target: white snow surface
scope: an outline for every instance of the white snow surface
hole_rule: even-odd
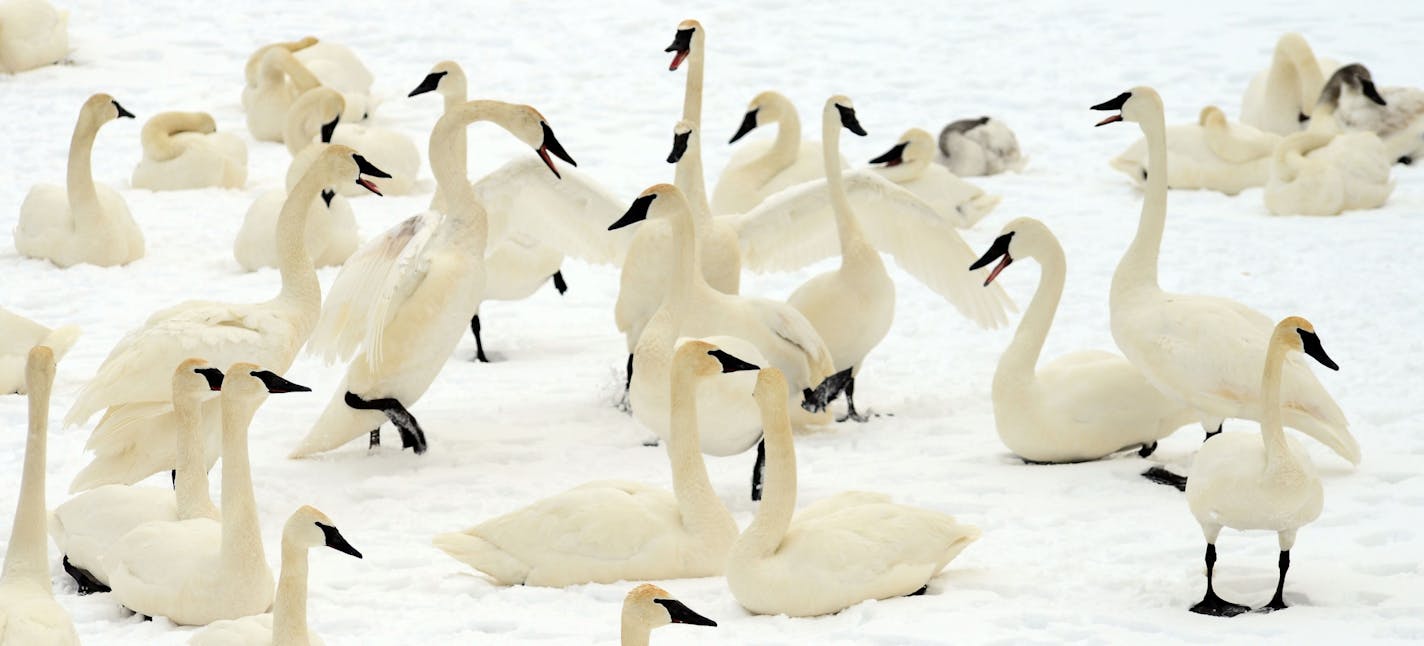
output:
[[[50,325],[81,324],[85,333],[59,369],[52,416],[59,418],[117,340],[158,308],[193,298],[257,301],[276,293],[276,271],[242,274],[230,250],[250,201],[282,183],[288,155],[279,144],[251,142],[239,105],[244,59],[258,44],[312,34],[352,46],[377,76],[375,124],[409,132],[424,151],[440,100],[404,97],[439,59],[457,59],[470,75],[471,96],[529,103],[540,110],[584,171],[627,199],[673,175],[665,159],[681,104],[685,72],[669,72],[666,47],[679,20],[697,17],[707,29],[705,133],[709,186],[733,149],[725,144],[755,93],[776,88],[796,101],[807,136],[818,135],[818,106],[833,92],[852,96],[869,138],[842,137],[848,160],[868,160],[910,126],[936,131],[952,119],[990,114],[1014,127],[1030,163],[1026,172],[972,180],[1005,200],[966,237],[983,250],[1010,217],[1044,219],[1062,240],[1069,259],[1068,288],[1044,357],[1082,348],[1112,348],[1106,299],[1111,272],[1135,229],[1142,197],[1106,161],[1141,134],[1134,124],[1095,128],[1089,106],[1142,83],[1160,90],[1171,122],[1191,121],[1210,102],[1235,115],[1249,77],[1267,64],[1278,34],[1301,30],[1319,55],[1367,63],[1381,85],[1424,85],[1413,56],[1424,3],[1360,1],[1345,10],[1323,2],[1132,3],[1113,0],[996,3],[704,2],[307,2],[181,3],[88,0],[59,2],[71,12],[72,64],[0,78],[0,229],[9,237],[25,193],[36,182],[62,182],[72,124],[85,96],[107,91],[140,118],[105,125],[94,150],[95,177],[120,189],[148,239],[148,256],[127,267],[58,269],[0,244],[0,304]],[[721,623],[717,629],[673,625],[653,633],[654,643],[870,644],[1114,642],[1125,643],[1387,642],[1424,639],[1424,443],[1418,242],[1424,238],[1424,169],[1395,166],[1397,189],[1384,209],[1320,218],[1269,216],[1258,188],[1233,198],[1206,192],[1173,192],[1161,264],[1164,288],[1234,297],[1276,318],[1298,313],[1312,319],[1341,372],[1316,371],[1351,419],[1365,458],[1356,470],[1304,436],[1326,483],[1325,513],[1300,533],[1287,586],[1288,611],[1223,620],[1187,612],[1204,591],[1203,540],[1181,494],[1137,477],[1147,464],[1132,453],[1085,465],[1028,466],[1010,456],[993,431],[990,377],[1013,329],[976,330],[939,298],[896,269],[899,317],[861,375],[859,403],[888,415],[797,437],[802,505],[848,488],[888,492],[899,501],[955,514],[985,531],[920,597],[866,603],[818,620],[752,616],[739,607],[720,578],[661,582],[687,605]],[[327,512],[365,560],[320,549],[311,565],[310,625],[331,644],[616,643],[620,602],[633,582],[554,589],[495,586],[431,546],[434,533],[459,529],[590,480],[620,478],[671,486],[664,451],[640,445],[650,434],[614,408],[626,355],[612,316],[618,271],[569,261],[567,296],[546,287],[524,303],[487,303],[481,312],[493,364],[473,363],[474,341],[466,336],[430,391],[414,408],[431,440],[428,455],[400,452],[394,432],[374,455],[359,442],[312,460],[284,458],[323,408],[342,371],[303,355],[286,376],[316,392],[273,396],[257,416],[250,436],[256,495],[273,566],[283,520],[300,504]],[[128,188],[144,119],[164,110],[206,110],[250,142],[251,172],[246,189],[153,193]],[[56,593],[87,644],[181,644],[192,632],[161,619],[145,623],[102,594],[79,598],[51,548]],[[1269,599],[1277,576],[1275,536],[1227,531],[1220,539],[1217,588],[1225,598],[1259,607]],[[24,446],[25,400],[0,397],[0,515],[13,510]],[[420,193],[352,201],[366,238],[426,207],[433,185],[427,165]],[[58,427],[50,436],[48,503],[56,506],[87,456],[81,449],[90,429]],[[751,519],[748,455],[708,460],[715,487],[743,526]],[[531,150],[489,125],[470,129],[472,177]],[[745,276],[743,293],[783,298],[831,260],[794,274]],[[1189,426],[1164,443],[1152,460],[1183,468],[1203,435]],[[1024,261],[1000,279],[1022,307],[1036,284],[1037,271]],[[1253,422],[1231,421],[1227,432],[1255,432]]]

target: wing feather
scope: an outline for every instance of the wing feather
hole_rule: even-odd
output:
[[[560,168],[562,179],[554,177],[539,158],[526,158],[509,162],[472,184],[477,199],[487,212],[489,225],[489,248],[508,237],[529,237],[558,249],[565,254],[600,264],[621,264],[632,238],[633,230],[607,231],[607,227],[623,213],[627,204],[575,169]]]

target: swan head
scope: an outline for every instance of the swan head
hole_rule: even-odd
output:
[[[714,344],[700,339],[685,339],[678,345],[673,358],[673,366],[679,369],[690,371],[696,378],[743,371],[760,370],[759,366],[732,355]]]
[[[869,161],[870,164],[883,164],[887,167],[896,167],[902,164],[917,165],[928,164],[935,154],[935,139],[926,131],[919,128],[912,128],[906,132],[892,148],[879,156]]]
[[[788,99],[783,95],[774,91],[766,91],[759,94],[750,102],[739,127],[728,143],[734,143],[761,125],[779,122],[786,117],[786,113],[793,109]]]
[[[184,397],[194,400],[200,399],[207,393],[221,391],[224,378],[224,373],[210,364],[207,360],[200,358],[189,358],[178,365],[174,372],[172,383],[174,400]]]
[[[310,506],[303,506],[295,511],[289,518],[283,529],[283,542],[306,548],[321,547],[328,547],[340,552],[359,558],[363,558],[362,554],[348,542],[325,514]]]
[[[1137,86],[1111,99],[1093,106],[1089,109],[1100,111],[1118,111],[1118,114],[1112,115],[1097,123],[1096,127],[1122,121],[1129,121],[1141,124],[1150,124],[1162,120],[1163,104],[1159,94],[1152,88],[1144,86]]]
[[[673,41],[664,51],[675,54],[669,66],[670,71],[678,70],[683,61],[696,49],[700,49],[704,36],[703,28],[698,21],[689,19],[679,23]]]
[[[700,139],[696,142],[691,141],[696,135],[697,127],[693,122],[686,120],[680,120],[674,127],[673,147],[667,159],[667,163],[675,164],[679,162],[687,151],[690,144],[700,144]]]
[[[687,209],[686,199],[682,192],[673,184],[656,184],[642,192],[633,202],[623,216],[608,227],[610,231],[616,230],[645,220],[650,217],[656,217],[676,208]]]
[[[969,267],[969,271],[976,271],[997,260],[999,261],[989,273],[983,284],[987,286],[993,282],[1001,272],[1018,259],[1029,257],[1038,257],[1042,254],[1051,250],[1058,250],[1061,255],[1061,248],[1050,230],[1041,222],[1033,218],[1021,217],[1008,222],[986,252]]]
[[[843,95],[835,95],[826,100],[825,113],[827,117],[833,116],[839,119],[841,126],[860,137],[868,134],[859,123],[853,103],[849,98]],[[835,111],[834,116],[831,110]]]
[[[408,98],[437,90],[443,94],[456,91],[463,92],[465,76],[460,65],[453,61],[446,60],[436,64],[416,88],[409,93]]]
[[[1342,67],[1335,71],[1325,84],[1316,105],[1338,108],[1341,97],[1347,93],[1354,95],[1360,95],[1380,106],[1386,106],[1387,102],[1379,93],[1373,81],[1370,71],[1362,64],[1354,63]]]
[[[1205,127],[1226,127],[1228,122],[1226,115],[1219,107],[1210,105],[1204,107],[1199,114],[1199,125]]]
[[[379,179],[386,179],[392,177],[372,164],[350,147],[333,144],[328,146],[306,171],[308,175],[314,173],[330,182],[329,186],[343,178],[353,178],[356,184],[377,195],[381,195],[380,191],[367,176]]]
[[[297,392],[311,392],[310,388],[289,381],[282,377],[255,364],[239,362],[231,366],[224,374],[222,385],[222,396],[225,402],[231,397],[252,400],[263,394],[277,394]]]
[[[130,112],[115,100],[111,95],[101,93],[93,95],[87,99],[81,110],[81,114],[90,115],[101,123],[105,123],[120,118],[135,118],[134,114]]]
[[[288,119],[308,125],[314,121],[318,124],[321,143],[330,143],[341,116],[346,107],[346,101],[341,93],[329,87],[321,86],[303,93],[293,104],[289,110]],[[303,146],[308,142],[302,142]]]
[[[651,584],[642,584],[631,590],[625,598],[622,613],[624,623],[652,629],[672,624],[683,624],[716,627],[716,622],[693,611],[662,588]]]
[[[1276,342],[1283,343],[1288,349],[1301,352],[1314,359],[1322,365],[1332,370],[1339,371],[1339,367],[1326,353],[1312,324],[1306,319],[1296,316],[1292,316],[1284,319],[1277,325],[1273,336]]]

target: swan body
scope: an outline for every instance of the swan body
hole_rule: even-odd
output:
[[[1327,59],[1318,59],[1302,35],[1292,32],[1281,35],[1275,47],[1270,66],[1253,77],[1244,95],[1241,110],[1241,122],[1269,133],[1285,135],[1302,130],[1304,122],[1312,117],[1312,112],[1328,74],[1332,73],[1339,65]]]
[[[1135,367],[1120,355],[1101,351],[1078,351],[1061,356],[1039,368],[1037,363],[1062,295],[1066,266],[1063,250],[1052,232],[1038,220],[1020,217],[1006,224],[988,252],[971,268],[979,268],[999,259],[989,281],[1014,261],[1030,257],[1040,264],[1040,284],[1008,348],[1002,354],[994,376],[992,394],[996,426],[1000,439],[1015,455],[1033,462],[1077,462],[1099,459],[1117,451],[1141,445],[1146,453],[1155,447],[1157,441],[1196,419],[1194,411],[1157,390]]]
[[[710,202],[711,212],[718,215],[742,213],[750,210],[767,197],[785,188],[825,176],[821,142],[801,139],[800,119],[794,106],[783,94],[768,90],[755,97],[749,105],[741,125],[729,143],[735,143],[754,129],[763,125],[778,124],[774,141],[745,144],[735,153],[719,177]]]
[[[918,128],[912,128],[902,135],[897,144],[884,154],[872,160],[871,164],[883,164],[873,169],[887,179],[898,184],[931,206],[947,220],[962,228],[968,228],[988,214],[1001,200],[1000,196],[989,195],[973,184],[958,177],[943,166],[931,163],[935,154],[935,141],[928,132]]]
[[[83,103],[70,146],[67,183],[65,187],[43,184],[32,187],[21,206],[19,220],[14,232],[15,247],[22,256],[49,260],[62,268],[83,263],[105,266],[124,265],[143,257],[145,249],[143,236],[119,193],[108,186],[94,182],[91,169],[91,157],[94,138],[102,125],[117,118],[134,116],[107,94],[96,94]]]
[[[642,584],[630,591],[624,599],[621,616],[621,646],[649,646],[651,630],[671,624],[685,624],[716,627],[716,622],[697,613],[675,598],[665,590],[651,584]]]
[[[133,187],[154,190],[179,190],[208,187],[241,188],[247,180],[247,152],[245,143],[234,135],[217,131],[215,122],[209,114],[196,112],[165,112],[154,116],[145,125],[142,131],[143,158],[135,168],[132,178]]]
[[[408,193],[414,186],[420,167],[420,154],[408,136],[390,129],[342,122],[346,98],[333,88],[322,86],[306,91],[290,108],[289,114],[304,109],[311,109],[322,116],[321,142],[345,145],[358,151],[373,164],[390,174],[391,178],[377,178],[373,182],[381,194],[398,195]],[[316,154],[309,151],[317,133],[315,128],[295,128],[289,123],[284,135],[284,142],[293,134],[299,135],[295,150],[292,143],[288,143],[289,150],[294,150],[293,161],[288,170],[287,181],[289,188],[303,174]],[[337,192],[345,197],[355,197],[368,193],[362,187],[354,185],[338,187]],[[313,125],[311,113],[302,115],[309,127]],[[309,104],[320,108],[306,108]]]
[[[1018,172],[1022,170],[1028,160],[1022,156],[1017,139],[1011,130],[1000,120],[984,116],[979,118],[958,120],[949,124],[942,130],[938,139],[939,154],[937,161],[946,167],[957,177],[985,176],[997,174],[1010,170]]]
[[[69,614],[54,599],[49,575],[48,544],[45,534],[45,481],[49,402],[55,371],[54,353],[47,346],[36,346],[28,352],[26,374],[29,403],[29,425],[17,504],[0,579],[0,646],[78,646],[80,642]]]
[[[767,467],[765,496],[751,525],[744,530],[732,548],[726,567],[727,583],[738,603],[753,613],[799,617],[831,614],[868,599],[884,599],[917,593],[980,534],[979,530],[942,513],[892,503],[887,495],[862,492],[846,492],[811,505],[793,517],[797,492],[795,450],[783,396],[786,381],[778,370],[763,367],[753,392],[764,418]]]
[[[26,394],[25,366],[30,349],[42,345],[50,348],[57,361],[61,360],[78,338],[81,330],[76,326],[63,326],[52,329],[0,307],[0,394]]]
[[[1248,125],[1228,122],[1224,113],[1216,106],[1206,106],[1201,112],[1197,123],[1168,126],[1166,132],[1168,151],[1168,189],[1203,189],[1234,195],[1247,188],[1264,186],[1269,178],[1273,151],[1282,139],[1280,135],[1262,131]],[[1146,184],[1148,157],[1146,138],[1137,141],[1109,162],[1110,166],[1128,176],[1134,184],[1140,187]]]
[[[246,81],[242,95],[242,102],[249,131],[259,141],[282,142],[290,108],[304,93],[320,86],[322,82],[292,53],[313,46],[318,40],[308,36],[300,41],[267,45],[256,50],[248,60],[246,68]]]
[[[1334,118],[1346,131],[1370,131],[1381,137],[1389,159],[1405,163],[1412,163],[1424,155],[1424,90],[1408,87],[1386,87],[1371,91],[1386,103],[1382,105],[1367,95],[1359,84],[1351,83],[1342,88]],[[1368,79],[1367,69],[1364,77]]]
[[[1093,109],[1122,111],[1101,123],[1123,120],[1138,122],[1147,138],[1149,149],[1148,181],[1137,233],[1114,273],[1110,295],[1111,329],[1120,351],[1156,388],[1196,410],[1203,427],[1210,433],[1219,430],[1225,418],[1260,419],[1264,413],[1258,376],[1265,362],[1264,348],[1274,326],[1269,318],[1253,309],[1226,298],[1168,293],[1159,288],[1157,277],[1158,258],[1166,217],[1166,145],[1162,101],[1153,89],[1139,86]],[[1320,441],[1352,464],[1358,463],[1361,454],[1342,411],[1304,363],[1298,360],[1286,362],[1282,400],[1286,405],[1285,423]]]
[[[309,69],[320,81],[323,86],[332,88],[341,93],[345,101],[342,118],[345,123],[354,124],[366,120],[374,110],[375,104],[370,90],[375,77],[348,46],[328,41],[320,41],[294,52],[295,58]],[[366,155],[372,162],[381,168],[386,169],[374,156]],[[364,149],[353,145],[357,149],[366,154]]]
[[[698,446],[697,382],[723,372],[756,368],[708,343],[691,339],[677,349],[671,389],[673,401],[671,420],[674,431],[666,447],[672,467],[673,492],[635,482],[609,481],[588,483],[463,531],[435,536],[436,547],[503,584],[563,587],[584,583],[714,576],[722,573],[728,551],[737,535],[737,525],[711,486]]]
[[[12,74],[58,63],[68,56],[67,11],[56,10],[47,0],[2,0],[0,4],[0,73]]]

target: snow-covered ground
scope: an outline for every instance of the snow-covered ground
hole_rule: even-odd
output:
[[[7,237],[29,185],[63,180],[70,130],[84,96],[108,91],[140,118],[106,125],[94,153],[96,179],[120,188],[148,239],[148,256],[126,268],[68,268],[18,257],[8,239],[0,244],[0,304],[48,324],[80,323],[85,335],[60,367],[54,409],[58,418],[116,341],[154,310],[189,298],[260,301],[278,288],[275,271],[242,274],[231,255],[232,240],[253,197],[281,183],[288,154],[277,144],[253,144],[246,190],[155,193],[127,189],[143,120],[164,109],[208,109],[223,128],[246,135],[239,102],[242,63],[255,45],[311,33],[353,46],[377,76],[377,124],[408,131],[423,149],[439,100],[405,97],[435,62],[449,57],[465,64],[473,96],[528,102],[543,112],[583,171],[631,200],[643,187],[672,178],[665,158],[685,79],[663,51],[680,19],[698,17],[707,29],[706,159],[712,181],[732,150],[725,142],[756,92],[776,88],[795,100],[811,133],[826,95],[851,95],[870,137],[843,141],[850,160],[869,160],[911,126],[937,130],[952,119],[990,113],[1013,125],[1031,162],[1025,173],[975,180],[1004,201],[967,239],[983,250],[1005,220],[1025,214],[1045,220],[1061,238],[1070,260],[1067,291],[1044,356],[1087,347],[1111,348],[1106,297],[1109,277],[1136,224],[1141,195],[1105,162],[1140,134],[1133,124],[1094,129],[1089,106],[1137,84],[1155,85],[1166,101],[1169,122],[1190,121],[1209,102],[1236,114],[1243,89],[1284,30],[1303,31],[1319,54],[1368,64],[1380,85],[1424,85],[1415,61],[1424,2],[1354,2],[1347,11],[1322,2],[1071,2],[974,3],[724,2],[321,2],[175,3],[111,0],[68,1],[74,64],[0,79],[0,225]],[[846,643],[1396,641],[1424,639],[1424,450],[1418,241],[1424,238],[1424,169],[1396,167],[1397,191],[1384,209],[1315,219],[1268,217],[1258,188],[1232,198],[1212,193],[1172,193],[1161,275],[1168,289],[1230,295],[1277,318],[1298,313],[1311,319],[1342,371],[1320,376],[1348,414],[1365,456],[1357,470],[1304,437],[1326,481],[1325,513],[1299,535],[1287,589],[1288,612],[1220,620],[1186,612],[1203,593],[1202,538],[1181,494],[1139,479],[1144,461],[1131,454],[1087,465],[1027,466],[1009,456],[993,431],[989,378],[1012,330],[975,330],[939,298],[896,269],[899,317],[861,376],[859,400],[888,416],[798,437],[803,504],[849,488],[878,491],[979,524],[985,534],[919,597],[870,602],[819,620],[751,616],[739,607],[720,578],[662,583],[720,628],[670,627],[653,635],[660,643]],[[281,523],[296,506],[309,503],[327,512],[366,559],[319,551],[312,565],[311,624],[330,644],[605,643],[617,640],[619,603],[632,583],[553,589],[496,587],[430,546],[430,539],[595,478],[669,483],[665,453],[640,445],[647,433],[612,406],[626,357],[612,318],[618,271],[570,261],[566,297],[546,288],[526,302],[487,304],[482,317],[494,364],[472,363],[473,341],[465,339],[416,410],[432,440],[421,458],[389,445],[372,456],[358,443],[311,461],[284,458],[323,407],[341,372],[303,356],[287,375],[317,392],[273,397],[257,416],[250,443],[269,559],[275,560]],[[80,599],[55,565],[56,591],[89,644],[179,644],[191,633],[162,619],[144,623],[101,594]],[[1276,576],[1275,536],[1227,531],[1221,538],[1217,584],[1222,596],[1258,607],[1269,599]],[[24,440],[24,399],[0,398],[0,514],[13,509]],[[52,430],[48,503],[57,504],[82,464],[88,428]],[[424,208],[432,184],[427,167],[420,195],[352,202],[366,236]],[[748,455],[709,461],[714,485],[742,524],[749,521]],[[471,172],[480,174],[530,150],[489,126],[471,129]],[[781,298],[824,264],[792,275],[746,276],[743,292]],[[1152,460],[1183,465],[1202,438],[1194,426],[1166,441]],[[1026,303],[1038,277],[1026,262],[1001,279],[1020,304]],[[1229,432],[1252,432],[1253,423],[1229,422]]]

